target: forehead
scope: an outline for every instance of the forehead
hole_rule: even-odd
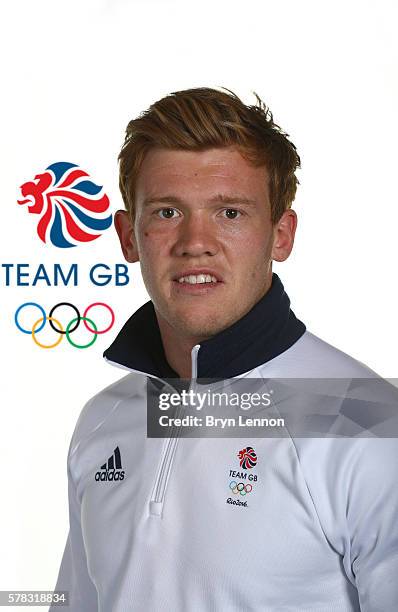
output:
[[[268,196],[268,174],[265,166],[256,167],[251,164],[233,147],[208,149],[200,152],[162,149],[153,149],[149,151],[144,160],[139,171],[136,184],[136,195],[137,201],[143,198],[171,195],[183,197],[193,196],[197,193],[210,195],[216,191],[223,192],[227,195],[242,195],[261,200]]]

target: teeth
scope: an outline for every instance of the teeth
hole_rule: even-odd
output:
[[[212,282],[216,284],[217,280],[214,276],[207,274],[208,275],[202,274],[198,274],[200,275],[191,275],[182,277],[178,279],[178,283],[199,284],[210,283]]]

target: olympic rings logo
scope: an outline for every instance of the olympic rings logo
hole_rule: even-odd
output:
[[[42,306],[34,302],[27,302],[18,307],[15,313],[14,320],[17,327],[22,333],[31,335],[36,345],[45,349],[52,349],[59,345],[65,335],[70,344],[75,348],[82,349],[88,348],[93,345],[99,335],[108,332],[114,324],[115,320],[115,314],[111,307],[107,304],[100,302],[96,302],[88,305],[81,317],[78,309],[74,304],[67,302],[61,302],[52,307],[52,308],[47,316]],[[87,316],[91,308],[100,306],[103,307],[111,314],[111,322],[105,329],[99,330],[93,320]],[[33,307],[38,309],[42,316],[35,321],[30,330],[22,327],[19,321],[19,316],[22,310],[28,307]],[[87,330],[93,334],[93,338],[86,344],[77,344],[71,339],[71,335],[79,326],[82,320]],[[52,344],[44,344],[39,341],[36,336],[44,327],[47,321],[55,332],[59,334],[59,338]],[[53,316],[56,309],[62,306],[70,307],[76,316],[70,320],[65,329],[59,320]]]
[[[253,487],[251,484],[238,483],[235,481],[231,481],[229,485],[229,487],[232,491],[235,494],[239,494],[243,496],[252,491]]]

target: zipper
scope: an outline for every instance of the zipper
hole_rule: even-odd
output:
[[[178,436],[181,426],[172,426],[171,431],[173,437],[167,438],[164,447],[163,455],[156,479],[149,505],[149,513],[154,516],[161,517],[163,508],[167,484],[169,479],[176,450],[179,438]],[[191,381],[189,390],[196,388],[197,370],[197,356],[201,345],[195,345],[191,351]],[[178,417],[184,408],[182,406],[176,416]]]

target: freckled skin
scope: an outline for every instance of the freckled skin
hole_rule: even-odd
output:
[[[198,152],[158,149],[151,150],[145,158],[140,170],[136,186],[135,215],[133,234],[122,211],[116,223],[124,254],[128,261],[140,261],[143,280],[155,307],[162,336],[168,332],[192,344],[215,335],[245,315],[270,288],[272,273],[272,259],[281,261],[287,258],[293,245],[296,217],[293,211],[286,211],[280,221],[273,226],[268,190],[268,176],[266,167],[253,167],[233,148],[227,147]],[[223,281],[215,289],[195,295],[183,291],[173,279],[189,268],[202,268],[214,269]],[[233,204],[225,203],[220,196],[238,199]],[[239,202],[250,199],[251,204]],[[146,204],[148,199],[157,201]]]

